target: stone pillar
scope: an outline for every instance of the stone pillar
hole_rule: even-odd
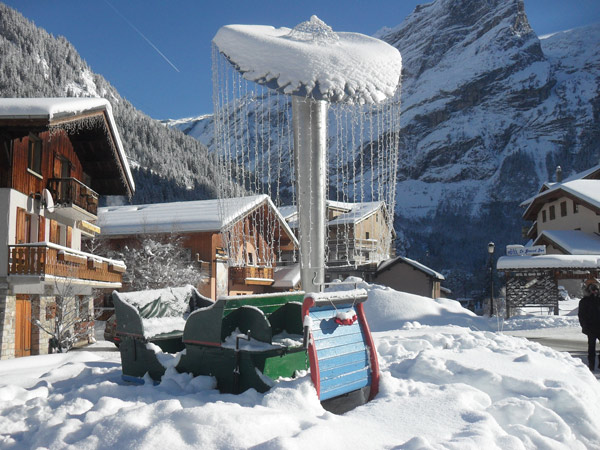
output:
[[[46,329],[52,329],[53,323],[52,309],[51,306],[56,299],[52,296],[40,296],[36,295],[31,298],[32,305],[31,312],[33,320],[38,319]],[[31,346],[32,348],[31,355],[43,355],[48,354],[50,337],[49,334],[42,330],[36,325],[32,323],[32,331]]]
[[[14,358],[15,354],[15,333],[16,311],[16,296],[8,295],[8,291],[7,287],[0,287],[0,360]]]

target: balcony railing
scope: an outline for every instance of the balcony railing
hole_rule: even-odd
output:
[[[125,266],[122,262],[104,258],[91,254],[78,251],[54,244],[45,242],[41,243],[9,245],[8,275],[32,275],[41,276],[50,275],[60,277],[101,282],[121,283]]]
[[[328,239],[328,264],[338,265],[341,264],[364,264],[376,262],[389,258],[389,256],[382,247],[383,243],[375,239]]]
[[[48,189],[52,195],[54,203],[58,205],[66,205],[68,206],[75,205],[96,216],[98,205],[98,194],[90,188],[75,178],[52,178],[48,180]]]
[[[256,285],[268,285],[273,284],[274,271],[272,267],[267,267],[250,266],[246,267],[229,267],[229,275],[232,282],[237,284]]]

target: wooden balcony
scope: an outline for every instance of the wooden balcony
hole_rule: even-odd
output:
[[[121,262],[107,259],[91,254],[78,251],[50,243],[42,243],[9,245],[8,275],[31,275],[43,277],[47,275],[72,279],[87,280],[91,282],[112,283],[122,283],[122,277],[125,267]]]
[[[61,207],[56,209],[55,213],[64,215],[74,220],[87,220],[97,218],[98,198],[98,194],[80,181],[75,178],[50,178],[47,187],[51,194],[55,205]]]
[[[229,267],[229,275],[232,282],[236,284],[255,285],[272,285],[274,282],[274,271],[272,267],[246,266],[248,267]]]
[[[356,264],[360,265],[377,262],[387,259],[390,256],[381,247],[381,243],[375,239],[328,239],[328,264],[335,266],[339,265]]]

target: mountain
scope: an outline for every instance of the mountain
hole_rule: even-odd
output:
[[[167,127],[136,109],[126,100],[100,75],[94,74],[72,45],[63,36],[54,37],[25,18],[18,12],[0,3],[0,97],[61,97],[68,96],[103,97],[110,101],[123,144],[129,160],[136,185],[136,193],[132,199],[132,203],[151,203],[167,201],[215,198],[215,157],[201,143],[179,131]]]
[[[520,202],[534,194],[543,182],[552,179],[556,166],[560,164],[566,176],[598,164],[600,160],[600,25],[563,32],[541,39],[531,29],[521,0],[438,0],[419,6],[398,27],[381,29],[376,36],[399,49],[403,57],[402,96],[402,131],[397,183],[396,226],[398,233],[398,250],[446,274],[455,298],[486,288],[487,242],[494,241],[499,252],[503,252],[505,244],[522,242]],[[171,124],[203,142],[213,150],[212,117],[206,116]]]

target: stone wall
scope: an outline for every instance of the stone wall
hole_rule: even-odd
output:
[[[15,337],[16,315],[16,296],[12,295],[8,295],[0,290],[0,360],[15,358]],[[47,307],[54,302],[54,297],[43,297],[36,295],[30,295],[32,320],[39,319],[46,328],[52,325],[47,315]],[[48,354],[49,344],[49,335],[45,332],[39,329],[39,327],[32,323],[31,328],[31,355],[39,355]]]
[[[0,360],[5,359],[14,358],[15,352],[15,332],[16,310],[15,296],[6,295],[6,290],[0,288]]]
[[[52,329],[53,325],[52,305],[53,305],[56,299],[52,296],[32,296],[32,317],[40,321],[42,326],[47,329]],[[32,323],[31,355],[41,355],[48,354],[49,350],[49,343],[50,335]]]

